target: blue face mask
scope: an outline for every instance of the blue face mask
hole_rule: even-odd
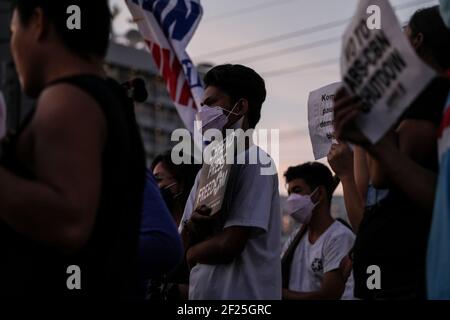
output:
[[[443,20],[447,27],[450,28],[450,0],[440,0],[440,12]]]

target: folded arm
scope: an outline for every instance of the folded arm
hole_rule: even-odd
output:
[[[203,264],[227,264],[232,262],[236,258],[240,256],[243,251],[250,236],[251,228],[247,227],[234,226],[226,228],[221,232],[208,239],[193,246],[187,251],[187,259],[190,266],[192,266],[198,263]]]

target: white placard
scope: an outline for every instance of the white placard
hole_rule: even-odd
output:
[[[327,155],[331,147],[332,143],[337,142],[334,140],[333,113],[333,103],[334,95],[338,89],[343,84],[340,82],[336,82],[310,92],[308,100],[308,120],[309,132],[314,154],[315,160],[321,159]]]
[[[357,123],[362,132],[367,136],[372,143],[376,142],[393,126],[402,114],[429,83],[435,75],[434,71],[423,62],[417,55],[402,31],[398,20],[388,0],[360,0],[356,14],[353,18],[343,37],[343,44],[341,56],[341,74],[343,83],[350,93],[361,98],[366,107],[366,112],[357,118]],[[376,23],[378,18],[380,23]]]

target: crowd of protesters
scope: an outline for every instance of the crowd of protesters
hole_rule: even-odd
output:
[[[278,175],[261,175],[263,164],[247,162],[232,165],[221,209],[212,216],[210,207],[195,206],[202,165],[173,163],[170,151],[156,157],[150,168],[146,168],[144,152],[134,114],[133,102],[120,85],[105,76],[102,65],[108,45],[111,23],[107,1],[84,1],[83,31],[69,32],[62,17],[70,1],[16,0],[11,25],[11,49],[24,93],[37,100],[37,105],[18,130],[3,139],[0,165],[0,296],[75,296],[136,298],[163,301],[256,299],[260,300],[389,299],[450,299],[450,79],[450,0],[441,0],[441,5],[417,10],[404,28],[404,33],[419,57],[436,72],[437,76],[407,109],[392,129],[376,145],[370,142],[355,123],[364,108],[362,102],[342,88],[336,93],[334,103],[334,124],[336,140],[328,155],[328,163],[334,173],[324,164],[312,162],[291,166],[284,174],[288,196],[284,210],[300,225],[281,248],[281,209]],[[213,67],[204,78],[205,91],[198,117],[207,129],[254,129],[260,120],[262,106],[266,98],[265,82],[259,74],[246,66],[226,64]],[[331,217],[331,206],[334,190],[342,183],[348,222]],[[68,266],[77,265],[81,271],[81,288],[72,291],[67,288]],[[254,154],[271,157],[249,140],[240,156],[247,159]],[[368,286],[369,271],[375,265],[381,274],[382,285]]]

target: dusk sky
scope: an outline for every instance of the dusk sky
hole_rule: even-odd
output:
[[[308,132],[307,113],[307,100],[309,92],[317,88],[340,80],[338,62],[341,44],[340,39],[347,25],[343,20],[350,18],[356,9],[357,0],[225,0],[202,0],[204,13],[203,18],[187,50],[195,63],[209,62],[213,64],[234,63],[241,63],[252,67],[265,78],[268,95],[262,111],[262,118],[258,128],[280,129],[280,163],[278,169],[280,179],[288,166],[314,160]],[[397,0],[390,3],[395,7],[399,7],[397,14],[401,22],[405,22],[418,8],[432,6],[439,1]],[[120,6],[121,14],[116,20],[115,29],[118,34],[123,34],[134,26],[128,22],[130,15],[123,0],[111,0],[112,4]],[[269,38],[279,39],[268,41],[263,45],[244,50],[229,50],[225,55],[213,54],[219,50],[233,48]],[[294,32],[339,21],[335,26],[312,32],[305,32],[300,36],[289,36]],[[280,191],[285,194],[284,183],[280,180]],[[305,69],[304,65],[312,65],[321,67]],[[286,73],[284,69],[290,69],[297,72]],[[284,49],[290,53],[281,54]]]

